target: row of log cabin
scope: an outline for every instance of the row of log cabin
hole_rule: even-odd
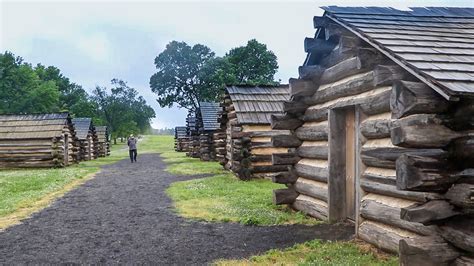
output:
[[[83,118],[71,119],[68,113],[55,113],[52,114],[0,115],[0,168],[24,168],[28,167],[32,168],[43,167],[64,167],[78,162],[82,160],[89,160],[106,155],[102,154],[98,148],[102,145],[99,141],[99,138],[106,142],[108,147],[108,136],[96,132],[90,118]],[[104,133],[107,134],[106,128]]]
[[[205,161],[218,160],[225,168],[235,172],[240,179],[245,180],[253,178],[269,178],[287,170],[288,165],[272,165],[272,153],[279,152],[289,152],[284,148],[273,148],[270,137],[277,135],[291,134],[289,130],[272,130],[270,123],[270,116],[283,113],[283,102],[289,100],[288,84],[280,86],[259,86],[255,87],[239,86],[230,86],[226,88],[226,93],[222,103],[201,102],[196,112],[190,112],[187,118],[187,135],[179,137],[177,132],[182,131],[181,127],[175,128],[175,147],[188,147],[180,151],[186,151],[189,156],[201,159]]]
[[[473,265],[474,241],[474,51],[474,41],[470,37],[474,31],[474,8],[415,8],[410,11],[401,11],[390,8],[356,8],[324,7],[325,15],[314,18],[315,38],[305,38],[304,47],[308,57],[299,69],[299,79],[290,79],[289,94],[285,87],[271,88],[228,87],[222,105],[223,113],[220,119],[220,138],[225,144],[216,154],[219,162],[243,179],[260,176],[271,177],[275,183],[286,184],[288,188],[274,191],[275,204],[285,204],[317,218],[331,222],[348,221],[353,223],[358,237],[384,250],[399,254],[403,265]]]
[[[272,129],[292,131],[291,136],[276,136],[272,139],[274,146],[294,149],[293,153],[272,154],[274,166],[293,162],[286,173],[275,176],[274,182],[286,184],[289,188],[273,191],[276,204],[286,204],[315,217],[331,222],[352,221],[358,237],[386,251],[399,253],[402,265],[474,265],[474,104],[474,42],[472,38],[474,9],[424,8],[402,11],[386,8],[353,8],[325,7],[323,17],[314,17],[315,38],[305,38],[304,47],[308,57],[299,69],[299,79],[290,79],[290,100],[284,104],[285,115],[272,117]]]

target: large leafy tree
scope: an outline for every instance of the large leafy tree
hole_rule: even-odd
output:
[[[95,114],[97,107],[91,99],[87,92],[79,85],[70,82],[69,78],[65,77],[58,68],[51,66],[46,67],[40,64],[35,67],[35,71],[40,79],[44,81],[53,81],[57,86],[60,94],[59,97],[59,109],[62,111],[67,111],[76,117],[92,117],[97,119]]]
[[[60,93],[55,82],[42,80],[33,69],[31,65],[24,63],[22,57],[15,57],[12,53],[6,52],[0,55],[0,113],[24,113],[47,112],[54,112],[59,110],[58,106]]]
[[[154,59],[157,71],[150,79],[150,87],[158,96],[157,100],[161,107],[170,107],[176,104],[180,107],[193,110],[199,107],[199,102],[209,100],[218,100],[223,93],[225,85],[245,84],[254,85],[260,85],[275,84],[274,75],[278,68],[277,59],[273,52],[269,51],[266,46],[254,40],[250,40],[245,46],[232,49],[223,57],[215,57],[214,53],[206,46],[198,44],[191,47],[184,42],[171,41],[167,46],[165,50]]]
[[[165,50],[155,58],[155,64],[158,71],[150,77],[150,87],[158,96],[157,100],[161,107],[171,107],[175,103],[180,107],[190,109],[194,109],[198,107],[200,101],[216,98],[214,88],[210,88],[202,81],[202,70],[208,61],[214,58],[215,54],[207,47],[198,43],[192,47],[184,42],[171,41],[167,46]]]
[[[114,79],[112,82],[113,87],[110,89],[100,87],[96,87],[93,92],[93,98],[99,108],[99,113],[108,126],[115,143],[117,138],[126,136],[131,133],[145,133],[150,127],[150,122],[151,118],[155,117],[155,113],[153,109],[147,105],[145,100],[142,96],[138,96],[137,90],[128,86],[124,81]]]
[[[258,85],[272,85],[276,83],[274,80],[274,76],[278,68],[277,57],[272,51],[268,50],[266,45],[261,43],[254,39],[252,39],[244,46],[231,49],[225,56],[234,67],[236,81],[241,84]]]

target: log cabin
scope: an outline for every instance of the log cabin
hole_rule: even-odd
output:
[[[272,153],[276,152],[287,153],[289,148],[273,148],[271,141],[271,137],[275,135],[284,136],[289,136],[290,130],[282,130],[272,129],[270,123],[270,115],[283,114],[283,102],[289,100],[288,85],[282,85],[280,86],[228,86],[222,103],[223,110],[223,114],[221,118],[221,130],[226,133],[221,136],[226,138],[220,140],[226,144],[224,153],[218,153],[218,160],[225,168],[234,172],[240,179],[245,180],[253,178],[270,178],[277,173],[287,170],[288,165],[272,165]]]
[[[96,159],[98,156],[98,139],[96,131],[91,118],[73,118],[72,120],[76,134],[76,136],[79,142],[78,153],[77,157],[78,161]]]
[[[110,155],[110,140],[109,136],[108,127],[106,126],[96,126],[95,131],[96,129],[97,139],[97,148],[98,156],[101,157],[105,157]]]
[[[222,140],[222,132],[220,128],[219,118],[222,113],[220,103],[212,102],[200,102],[200,106],[196,114],[196,125],[198,130],[199,138],[199,155],[201,160],[206,161],[216,161],[216,148],[226,146]]]
[[[77,148],[78,140],[70,117],[68,113],[53,113],[51,114],[34,114],[0,115],[0,168],[26,168],[49,167],[62,167],[70,165],[76,162]]]
[[[187,152],[188,150],[189,139],[187,133],[187,127],[185,126],[177,126],[179,127],[175,127],[175,136],[174,134],[175,143],[174,145],[175,151],[180,152]]]
[[[196,124],[196,120],[195,111],[190,110],[186,119],[186,121],[187,133],[189,137],[188,144],[189,149],[186,155],[193,158],[200,158],[200,156],[199,149],[200,151],[199,138],[198,129]]]
[[[473,265],[474,239],[474,8],[414,8],[404,11],[388,8],[349,8],[332,6],[323,8],[325,12],[322,17],[314,17],[315,37],[304,39],[304,49],[308,56],[299,68],[299,78],[290,79],[290,100],[284,103],[284,114],[272,117],[272,128],[278,130],[291,130],[290,137],[273,136],[274,147],[294,147],[293,153],[272,153],[273,165],[291,164],[287,171],[274,177],[273,182],[286,184],[288,188],[274,191],[274,203],[287,204],[314,217],[331,222],[348,221],[352,223],[359,238],[387,251],[399,254],[402,265]]]

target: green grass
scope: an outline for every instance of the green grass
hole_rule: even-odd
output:
[[[241,181],[229,173],[224,173],[205,178],[173,183],[167,191],[168,195],[173,199],[175,206],[180,214],[185,217],[208,221],[231,222],[237,222],[249,225],[270,225],[299,223],[304,224],[317,224],[319,221],[308,217],[300,212],[295,212],[287,207],[277,206],[272,203],[272,190],[283,187],[268,180]]]
[[[216,162],[204,162],[196,158],[186,157],[184,152],[174,152],[172,141],[167,147],[163,147],[161,155],[168,166],[166,170],[172,174],[183,175],[210,174],[212,177],[174,183],[168,188],[167,193],[173,201],[177,211],[183,217],[214,222],[236,222],[244,224],[261,225],[291,224],[295,223],[315,224],[320,222],[308,217],[300,212],[296,212],[284,206],[277,206],[272,203],[272,190],[285,187],[267,180],[240,181],[230,172],[223,169],[221,165]]]
[[[397,257],[384,255],[376,257],[371,251],[364,251],[356,244],[352,242],[323,242],[319,240],[314,240],[302,244],[298,244],[290,248],[282,250],[271,250],[262,255],[252,257],[248,259],[238,260],[220,260],[215,262],[216,265],[224,266],[229,265],[316,265],[369,265],[371,266],[386,265],[394,266],[399,264]]]

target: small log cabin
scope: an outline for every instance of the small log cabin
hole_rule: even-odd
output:
[[[0,168],[51,167],[62,167],[70,165],[76,162],[77,140],[72,122],[68,113],[55,113],[51,114],[31,114],[9,115],[0,115]]]
[[[193,158],[199,158],[200,156],[199,150],[200,150],[199,140],[199,136],[197,127],[196,122],[196,117],[194,111],[189,111],[188,116],[186,119],[186,123],[188,138],[189,136],[189,141],[188,145],[189,149],[186,155]]]
[[[474,265],[474,133],[474,8],[414,8],[410,11],[402,11],[390,8],[348,8],[324,7],[324,16],[314,18],[315,38],[305,38],[304,47],[308,57],[299,69],[299,78],[289,80],[291,100],[284,103],[284,115],[274,116],[272,120],[273,129],[291,131],[291,137],[285,136],[286,143],[282,142],[280,135],[273,138],[276,147],[293,147],[296,151],[287,155],[287,162],[282,161],[283,154],[273,153],[274,165],[292,163],[288,171],[274,177],[274,182],[287,184],[288,189],[274,190],[275,204],[287,204],[312,216],[332,222],[352,221],[358,237],[386,251],[399,253],[402,265],[470,265]]]
[[[187,152],[188,150],[189,139],[187,133],[187,127],[185,126],[177,126],[179,127],[175,127],[175,134],[174,139],[175,137],[175,151],[180,152]]]
[[[282,85],[280,86],[260,86],[256,87],[244,86],[230,86],[226,88],[226,93],[222,103],[223,113],[221,120],[221,130],[225,132],[224,139],[220,140],[226,144],[226,149],[224,154],[220,153],[218,155],[220,163],[237,174],[240,179],[245,180],[252,178],[261,178],[270,177],[282,171],[286,171],[288,165],[272,165],[272,153],[277,152],[285,153],[288,152],[288,148],[273,148],[271,141],[271,137],[276,135],[283,136],[291,134],[289,130],[272,130],[270,123],[270,115],[283,114],[283,102],[289,100],[288,85]]]
[[[97,126],[95,129],[97,136],[97,148],[98,156],[101,157],[105,157],[110,155],[110,142],[108,128],[107,126]]]
[[[199,139],[199,144],[200,148],[199,151],[200,159],[204,161],[216,161],[216,146],[220,146],[224,145],[222,139],[222,134],[220,130],[220,123],[218,122],[219,118],[222,113],[220,103],[210,102],[200,102],[200,107],[196,113],[196,125],[198,129]]]
[[[78,148],[79,148],[77,157],[78,161],[96,159],[98,156],[98,138],[96,133],[95,128],[92,123],[92,118],[73,118],[72,120],[75,130],[77,138],[79,142]]]

